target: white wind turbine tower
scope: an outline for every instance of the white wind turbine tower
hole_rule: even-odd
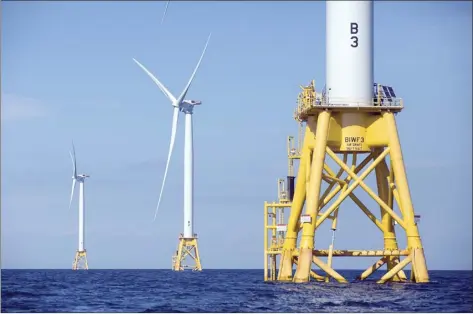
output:
[[[70,154],[73,166],[72,185],[69,208],[70,210],[71,206],[75,188],[75,183],[79,181],[79,228],[78,232],[79,236],[78,250],[76,252],[75,257],[72,268],[73,270],[84,269],[88,270],[87,255],[86,257],[85,242],[85,199],[84,190],[85,178],[89,178],[89,175],[83,174],[77,174],[77,168],[75,152],[74,144],[72,142],[72,151]]]
[[[190,100],[184,99],[199,67],[205,52],[211,36],[210,34],[199,60],[186,86],[178,98],[174,97],[170,91],[149,71],[140,63],[135,59],[133,59],[141,69],[145,71],[170,101],[173,107],[173,116],[171,137],[169,151],[160,194],[154,218],[155,220],[161,200],[166,178],[175,140],[179,111],[185,113],[185,138],[184,161],[184,233],[180,235],[178,249],[175,256],[173,256],[173,270],[179,271],[189,266],[183,264],[184,259],[189,256],[194,260],[195,265],[192,269],[198,271],[202,270],[197,244],[197,235],[193,233],[193,205],[194,201],[193,192],[193,140],[192,119],[193,109],[195,105],[200,105],[201,101]]]

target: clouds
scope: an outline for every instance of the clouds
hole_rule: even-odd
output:
[[[45,117],[50,114],[48,108],[38,100],[31,98],[13,94],[1,94],[1,122],[11,121],[26,120],[41,118]]]

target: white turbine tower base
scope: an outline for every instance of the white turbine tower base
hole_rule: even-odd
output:
[[[182,270],[187,267],[182,264],[186,256],[190,256],[195,262],[193,269],[198,271],[202,270],[197,245],[197,236],[193,232],[193,205],[194,201],[193,194],[194,187],[193,182],[193,129],[192,121],[193,109],[195,105],[200,105],[201,101],[190,100],[184,99],[199,67],[208,45],[211,35],[209,35],[206,44],[198,62],[186,86],[178,98],[174,97],[172,93],[148,70],[139,62],[135,59],[133,59],[138,66],[151,78],[163,93],[171,102],[173,107],[173,116],[171,136],[169,151],[162,184],[154,219],[156,219],[157,214],[160,205],[175,140],[179,111],[185,113],[185,138],[184,161],[184,232],[179,238],[179,245],[176,254],[173,258],[173,269],[177,271]]]
[[[372,106],[374,69],[373,62],[373,1],[326,1],[326,87],[330,104],[352,107]]]
[[[72,187],[70,199],[69,210],[71,206],[75,188],[76,181],[79,182],[79,210],[78,239],[79,239],[78,246],[72,267],[73,270],[84,269],[88,269],[87,257],[85,247],[85,196],[84,192],[85,184],[85,178],[90,176],[83,174],[77,175],[77,169],[75,151],[74,144],[72,144],[72,151],[70,154],[73,166]]]

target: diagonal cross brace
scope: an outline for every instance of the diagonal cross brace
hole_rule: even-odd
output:
[[[361,201],[353,192],[349,194],[349,196],[359,207],[375,225],[383,232],[384,232],[384,228],[382,224]],[[327,171],[331,177],[334,175],[333,171],[329,168],[328,167]],[[347,179],[349,178],[350,180],[347,182],[345,179],[344,184],[348,184],[351,180],[350,176],[348,176]],[[346,164],[345,157],[344,159],[344,163]],[[343,171],[343,168],[340,169]]]
[[[386,203],[382,200],[373,192],[371,188],[366,185],[362,180],[367,176],[361,176],[359,177],[355,174],[344,164],[342,162],[328,146],[326,149],[327,152],[337,164],[345,170],[352,178],[356,180],[354,184],[359,185],[382,207],[385,211],[389,213],[392,218],[401,226],[406,230],[407,228],[406,224],[403,219],[400,218],[392,209],[388,207]],[[373,163],[368,169],[373,170],[376,166],[389,152],[390,148],[388,147],[379,155]]]
[[[319,202],[320,205],[319,210],[329,202],[330,202],[333,197],[343,188],[339,185],[331,192],[330,192],[336,184],[336,182],[332,182],[326,190],[320,199]],[[356,167],[354,172],[357,173],[361,171],[369,162],[373,157],[373,154],[370,153],[360,164]],[[343,180],[348,184],[349,184],[352,180],[350,176],[348,176]],[[340,169],[339,173],[337,174],[337,178],[339,178],[338,174],[343,174],[343,169]]]
[[[346,191],[342,193],[338,199],[333,203],[331,207],[324,212],[324,213],[316,222],[315,228],[317,228],[342,202],[357,186],[362,184],[364,179],[370,172],[374,170],[376,166],[389,152],[389,148],[388,148],[380,155],[379,155],[360,177],[356,176],[347,166],[343,164],[344,165],[338,164],[356,181],[349,187],[348,187]],[[330,154],[331,153],[337,158],[336,162],[340,161],[330,149],[328,146],[326,151]]]

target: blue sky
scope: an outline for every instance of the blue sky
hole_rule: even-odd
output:
[[[164,25],[159,25],[166,2],[12,2],[2,3],[2,71],[1,260],[3,268],[70,268],[77,245],[77,198],[72,209],[68,210],[71,179],[70,144],[74,138],[79,171],[92,175],[86,183],[86,245],[90,268],[169,268],[182,227],[183,143],[183,119],[180,120],[176,144],[161,209],[156,222],[152,221],[164,169],[170,134],[172,109],[168,101],[146,75],[131,61],[134,56],[151,70],[174,94],[178,94],[187,82],[210,31],[212,37],[200,69],[187,97],[204,101],[194,115],[195,175],[195,230],[199,235],[199,247],[204,268],[263,268],[263,201],[276,200],[276,179],[286,176],[285,136],[297,133],[297,125],[292,117],[300,87],[315,78],[319,91],[325,82],[325,2],[171,2]],[[383,2],[375,2],[375,81],[392,86],[407,106],[397,119],[415,211],[423,216],[420,227],[429,269],[472,269],[471,135],[472,73],[471,2]],[[342,207],[335,245],[339,249],[373,249],[382,247],[382,238],[372,223],[352,204]],[[341,258],[334,261],[335,268],[367,268],[370,259]],[[331,235],[327,225],[318,233],[317,246],[328,247]],[[365,193],[358,188],[356,192],[362,200],[369,200]],[[404,234],[399,232],[401,246],[405,245]],[[378,207],[372,206],[372,212],[379,216]]]

